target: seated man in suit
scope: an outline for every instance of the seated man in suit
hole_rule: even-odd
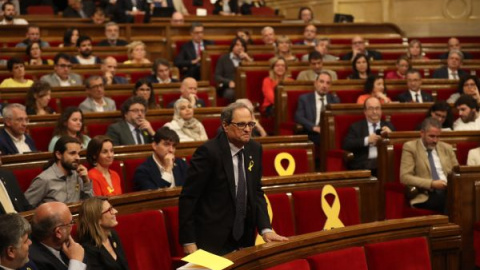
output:
[[[340,101],[337,95],[329,93],[332,81],[330,73],[323,71],[321,71],[314,83],[315,92],[304,94],[299,97],[297,109],[295,113],[295,122],[303,126],[309,137],[309,139],[317,145],[319,145],[321,128],[320,127],[321,115],[325,110],[327,104],[340,103]]]
[[[319,74],[323,71],[327,72],[330,74],[332,81],[338,80],[337,79],[337,75],[335,71],[327,69],[323,69],[323,58],[321,54],[317,51],[315,50],[311,52],[310,52],[308,58],[309,56],[310,69],[301,71],[297,76],[297,80],[302,81],[312,81],[316,80]]]
[[[11,171],[7,170],[0,169],[0,215],[4,214],[9,213],[21,212],[30,210],[33,208],[26,199],[18,184],[18,182],[15,176]],[[1,156],[0,157],[0,166],[2,165]]]
[[[413,69],[407,70],[406,78],[407,82],[408,90],[398,95],[397,98],[398,101],[403,103],[408,102],[422,103],[427,102],[434,102],[432,95],[428,93],[421,90],[422,80],[421,74],[420,74],[419,70]]]
[[[351,125],[345,138],[344,137],[343,148],[344,150],[352,152],[354,156],[353,160],[346,166],[351,170],[367,169],[372,171],[372,175],[376,176],[377,170],[377,148],[376,143],[381,138],[381,134],[385,133],[389,133],[395,130],[394,126],[390,123],[381,120],[382,114],[381,104],[378,98],[374,97],[369,97],[364,104],[364,113],[366,119],[358,121]]]
[[[275,38],[275,33],[273,28],[269,26],[265,26],[261,31],[262,39],[264,44],[267,45],[275,46],[276,36]]]
[[[442,127],[441,123],[437,119],[431,118],[424,119],[420,133],[421,138],[412,141],[406,142],[403,146],[400,170],[400,180],[403,184],[417,188],[418,194],[409,203],[414,207],[423,208],[443,213],[445,208],[447,181],[447,176],[458,163],[456,156],[451,145],[443,142],[439,141]]]
[[[28,152],[36,152],[37,150],[35,144],[33,140],[26,132],[27,125],[29,121],[26,111],[25,106],[17,103],[13,103],[7,105],[3,110],[4,124],[4,128],[0,132],[0,150],[1,154],[5,155],[20,154]]]
[[[193,108],[196,108],[205,107],[205,101],[197,96],[197,91],[198,85],[197,81],[193,78],[187,77],[182,82],[180,89],[181,96],[179,97],[189,100],[192,105]],[[176,101],[177,100],[174,100],[167,105],[168,108],[173,108]]]
[[[321,54],[323,58],[323,62],[327,62],[336,61],[339,59],[338,57],[330,54],[328,52],[330,45],[330,39],[327,37],[321,37],[316,39],[316,44],[314,48],[315,50]],[[309,60],[309,54],[306,54],[302,56],[301,61],[304,62],[308,62]]]
[[[31,231],[31,227],[28,221],[23,217],[17,214],[13,213],[6,215],[0,215],[0,269],[19,269],[25,265],[29,260],[29,248],[32,242],[29,238],[29,234]]]
[[[170,24],[173,26],[179,25],[183,25],[184,23],[184,15],[181,13],[177,11],[173,13],[171,17]]]
[[[464,56],[462,52],[458,50],[451,50],[448,54],[447,63],[447,65],[435,70],[432,77],[438,79],[444,79],[459,80],[461,76],[462,77],[467,75],[469,74],[465,71],[460,69],[461,66],[464,58]]]
[[[63,12],[63,17],[68,18],[90,18],[93,14],[95,10],[95,2],[93,1],[71,0],[68,1],[68,6]]]
[[[479,131],[480,129],[480,118],[478,113],[479,109],[478,103],[476,101],[472,96],[464,94],[457,99],[454,105],[458,111],[459,117],[453,124],[453,129],[456,131],[463,131],[461,130],[468,131],[468,130]]]
[[[118,65],[117,61],[114,57],[110,56],[109,56],[104,59],[102,64],[101,67],[102,77],[105,85],[120,84],[127,84],[128,80],[125,78],[120,76],[116,76],[116,70]]]
[[[108,22],[105,26],[105,33],[106,39],[100,41],[97,45],[98,46],[124,46],[128,45],[128,41],[121,39],[119,39],[119,27],[117,23],[113,22]]]
[[[121,107],[121,112],[124,119],[109,126],[106,134],[112,139],[114,145],[126,145],[147,144],[152,142],[152,136],[156,135],[149,121],[145,117],[147,110],[147,104],[144,98],[139,96],[133,96],[124,102]]]
[[[154,62],[152,66],[152,74],[145,78],[148,82],[153,83],[157,83],[164,84],[178,82],[180,81],[177,79],[171,78],[170,64],[167,59],[159,58],[154,61]]]
[[[77,86],[82,85],[82,77],[79,75],[71,72],[72,65],[70,56],[64,53],[57,53],[54,58],[54,73],[42,76],[40,80],[49,83],[51,87]]]
[[[69,209],[64,203],[58,202],[47,202],[36,208],[34,214],[32,224],[32,244],[30,247],[30,258],[40,270],[48,269],[51,270],[85,270],[87,265],[83,263],[84,257],[84,250],[82,246],[76,242],[71,236],[72,225],[76,224]]]
[[[439,59],[443,59],[441,60],[447,59],[450,51],[453,50],[457,50],[462,52],[464,57],[463,59],[473,59],[472,55],[469,53],[461,50],[461,46],[460,42],[457,38],[453,37],[451,37],[448,41],[447,45],[448,51],[449,52],[444,53],[439,56]]]
[[[30,24],[27,28],[26,39],[19,43],[15,45],[15,47],[20,48],[25,48],[30,44],[35,41],[39,42],[41,48],[43,48],[50,47],[49,43],[40,39],[40,30],[39,26]]]
[[[186,177],[187,163],[183,159],[175,158],[175,153],[176,147],[180,140],[176,132],[167,127],[163,127],[157,130],[152,143],[153,155],[150,157],[137,168],[134,175],[134,190],[146,190],[170,187],[182,186]]]
[[[116,111],[116,104],[111,98],[105,97],[104,83],[102,77],[94,75],[90,77],[85,81],[85,85],[87,97],[79,106],[83,113],[94,112],[101,112]]]
[[[362,54],[366,55],[369,60],[381,60],[383,55],[379,52],[372,50],[367,50],[366,48],[366,44],[364,38],[358,35],[352,38],[352,52],[350,52],[346,54],[341,57],[341,60],[353,60],[357,54]]]
[[[93,45],[92,44],[92,39],[88,36],[81,36],[77,39],[76,46],[79,54],[71,58],[72,64],[91,65],[95,64],[99,64],[101,63],[101,59],[99,57],[92,55],[93,51],[92,50]]]
[[[174,63],[180,70],[184,78],[185,77],[192,77],[198,80],[202,79],[200,74],[201,66],[200,68],[201,63],[202,51],[205,51],[205,46],[214,44],[213,42],[208,40],[203,40],[204,33],[204,29],[203,24],[195,22],[191,24],[191,29],[190,33],[192,37],[192,40],[184,44],[181,48],[179,54],[175,58]]]
[[[317,33],[317,29],[314,24],[309,24],[305,26],[304,31],[304,40],[296,43],[294,44],[298,45],[315,46],[317,43],[316,37]]]
[[[113,6],[107,7],[112,15],[112,21],[119,23],[133,23],[135,16],[140,15],[144,15],[144,22],[148,22],[150,18],[150,4],[148,0],[134,0],[136,1],[128,0],[118,0],[114,1],[107,1]]]

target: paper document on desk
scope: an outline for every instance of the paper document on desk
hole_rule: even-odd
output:
[[[206,269],[217,270],[221,270],[233,264],[233,262],[220,256],[210,253],[201,249],[199,249],[193,253],[181,259],[189,264],[184,266],[177,269],[178,270]]]

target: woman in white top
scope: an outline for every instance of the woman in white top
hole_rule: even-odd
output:
[[[48,150],[52,152],[54,148],[56,143],[61,136],[70,136],[79,140],[83,149],[86,149],[90,140],[91,140],[89,136],[83,134],[84,126],[83,118],[83,114],[81,110],[77,107],[67,107],[58,119],[56,127],[55,126],[54,136],[49,143]]]
[[[189,100],[181,98],[175,102],[174,107],[174,113],[173,120],[165,125],[171,129],[176,132],[180,139],[180,142],[197,141],[203,141],[208,139],[204,126],[201,122],[194,118],[194,110]]]

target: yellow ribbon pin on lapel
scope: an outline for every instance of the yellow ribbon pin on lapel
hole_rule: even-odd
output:
[[[336,191],[332,185],[325,185],[322,191],[321,200],[321,205],[324,212],[327,218],[324,228],[324,230],[329,230],[331,229],[345,227],[339,217],[341,207],[340,202],[338,195]],[[330,194],[334,195],[334,200],[331,207],[327,201],[326,196]]]
[[[286,176],[293,175],[295,171],[296,167],[296,165],[295,161],[293,157],[290,153],[284,152],[280,152],[282,153],[277,154],[274,161],[275,170],[276,170],[279,176]],[[285,170],[281,163],[285,158],[288,162],[287,168]]]
[[[254,165],[254,161],[252,159],[249,163],[248,170],[251,172]]]

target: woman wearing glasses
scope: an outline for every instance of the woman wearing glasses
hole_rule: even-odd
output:
[[[194,117],[194,110],[189,100],[181,98],[175,102],[174,107],[174,113],[173,120],[165,125],[167,127],[176,132],[180,139],[180,142],[197,141],[204,141],[208,139],[205,129],[202,123]]]
[[[84,201],[79,211],[78,238],[85,250],[86,261],[88,262],[88,268],[92,270],[128,270],[129,268],[119,237],[114,229],[118,224],[116,218],[117,210],[110,204],[106,198],[102,197],[93,197]]]

